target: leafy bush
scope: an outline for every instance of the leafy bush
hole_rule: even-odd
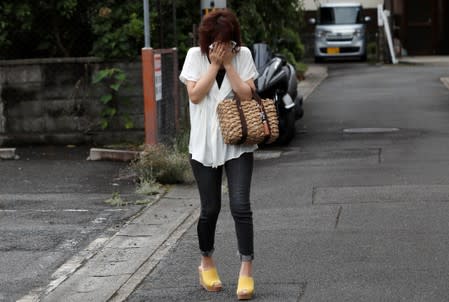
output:
[[[2,0],[0,3],[0,59],[32,58],[37,57],[66,57],[85,56],[91,47],[92,35],[90,34],[89,21],[89,10],[90,4],[88,0],[23,0],[19,1],[11,0]]]
[[[174,147],[177,152],[188,155],[189,136],[190,136],[189,126],[184,127],[186,128],[182,128],[182,130],[177,132],[176,138],[174,143]]]
[[[100,125],[102,129],[108,128],[112,119],[116,116],[119,107],[119,103],[123,105],[129,105],[129,100],[123,97],[119,97],[118,93],[123,86],[126,85],[127,78],[125,73],[122,69],[116,68],[107,68],[99,71],[93,76],[92,83],[96,85],[103,85],[106,92],[100,97],[100,101],[104,106],[101,115]],[[128,114],[122,114],[121,117],[124,121],[124,127],[127,129],[134,128],[134,123]]]
[[[162,184],[189,183],[193,182],[193,176],[191,172],[190,166],[187,154],[175,150],[165,145],[159,144],[160,145],[147,146],[141,154],[140,158],[132,164],[132,166],[141,182],[150,182],[155,181]]]
[[[93,43],[91,54],[104,58],[127,58],[134,59],[140,54],[140,50],[143,45],[143,24],[142,1],[129,1],[125,2],[117,1],[96,1],[91,17],[92,31],[96,38]]]
[[[303,12],[299,1],[284,0],[274,1],[268,3],[264,0],[244,1],[228,0],[228,7],[235,11],[239,19],[242,31],[242,40],[249,45],[259,42],[264,42],[270,45],[274,51],[282,54],[294,65],[301,61],[304,54],[304,48],[299,35],[303,25]]]

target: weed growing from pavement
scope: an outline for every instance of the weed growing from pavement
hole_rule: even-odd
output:
[[[157,145],[147,146],[140,156],[139,159],[132,163],[132,166],[141,182],[155,183],[156,182],[162,184],[172,184],[189,183],[193,182],[193,176],[190,167],[188,156],[187,154],[179,151],[175,148],[160,144]]]
[[[116,206],[119,207],[127,205],[128,203],[124,201],[118,192],[114,192],[112,195],[112,197],[106,200],[105,199],[105,204],[106,203],[112,206]]]
[[[154,203],[158,198],[157,194],[161,193],[159,192],[155,193],[154,192],[152,196],[130,202],[125,200],[121,197],[120,193],[116,192],[112,193],[112,197],[104,201],[106,203],[112,206],[120,207],[127,206],[132,204],[137,205],[150,205]]]
[[[130,163],[130,169],[134,171],[134,176],[137,180],[136,194],[145,196],[142,200],[132,201],[136,205],[149,205],[156,201],[162,192],[166,189],[165,184],[186,184],[195,182],[190,166],[188,152],[188,145],[189,135],[188,131],[183,131],[176,136],[173,146],[169,146],[161,144],[148,146],[145,146],[138,159]],[[114,206],[125,206],[131,204],[130,202],[124,201],[118,192],[114,192],[111,198],[107,199],[105,202]]]
[[[134,204],[137,205],[143,205],[148,206],[153,204],[158,199],[152,198],[154,199],[149,198],[148,199],[144,199],[135,201]]]
[[[160,193],[162,188],[162,185],[150,179],[151,180],[143,180],[139,183],[137,188],[136,191],[137,194],[148,195],[155,195]]]

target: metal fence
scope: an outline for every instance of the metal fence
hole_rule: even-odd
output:
[[[179,89],[178,68],[178,58],[177,49],[174,48],[170,49],[158,49],[154,50],[154,55],[161,54],[162,97],[161,99],[157,101],[157,118],[158,130],[157,137],[158,142],[167,143],[173,143],[177,133],[180,129],[180,124],[181,112],[180,107],[181,105]]]

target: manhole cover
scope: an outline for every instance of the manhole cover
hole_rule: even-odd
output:
[[[350,128],[346,129],[343,129],[343,132],[346,133],[383,133],[396,132],[400,130],[399,128]]]

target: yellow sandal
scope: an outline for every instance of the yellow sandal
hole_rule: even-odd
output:
[[[199,273],[199,277],[200,283],[205,290],[212,292],[216,292],[221,290],[222,288],[222,284],[218,275],[216,268],[209,268],[211,269],[203,270],[200,266],[198,269]]]
[[[254,292],[254,280],[252,277],[244,276],[240,276],[238,281],[237,296],[239,300],[247,300],[252,299]]]

